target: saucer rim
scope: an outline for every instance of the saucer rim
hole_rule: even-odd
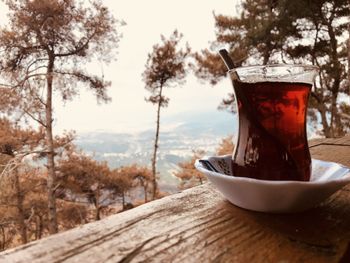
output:
[[[206,169],[199,161],[202,160],[207,160],[210,158],[219,158],[223,159],[233,155],[224,155],[222,156],[207,156],[196,160],[194,165],[196,169],[206,174],[210,173],[209,174],[213,176],[218,176],[224,179],[228,179],[232,181],[248,182],[251,183],[269,185],[275,185],[279,186],[286,185],[294,185],[313,186],[317,186],[329,184],[334,183],[350,183],[350,168],[338,163],[334,162],[330,162],[313,158],[312,160],[320,161],[324,163],[336,165],[342,168],[349,169],[348,173],[345,173],[343,177],[333,179],[317,181],[306,181],[284,180],[267,180],[259,179],[244,177],[236,176],[232,176],[220,173]]]

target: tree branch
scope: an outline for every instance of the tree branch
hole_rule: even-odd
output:
[[[47,68],[47,66],[40,66],[34,69],[29,71],[30,70],[27,70],[27,74],[30,74],[36,71],[41,68]]]
[[[345,113],[339,113],[340,116],[349,120],[350,120],[350,115]]]
[[[43,121],[38,118],[37,118],[27,110],[26,109],[22,110],[34,120],[44,127],[46,127],[46,125]]]
[[[35,59],[33,62],[29,63],[28,67],[27,65],[27,74],[30,72],[32,72],[36,70],[37,69],[29,71],[30,68],[38,62],[42,61],[46,61],[49,59],[45,58],[38,58],[40,59]],[[45,66],[40,66],[39,68],[43,67],[47,67]]]
[[[28,224],[33,216],[34,216],[35,212],[34,207],[31,207],[31,213],[29,217],[26,221],[26,225],[28,225]]]
[[[79,53],[84,50],[84,49],[88,47],[88,45],[93,37],[95,36],[96,32],[96,30],[87,40],[84,44],[79,47],[76,47],[75,50],[70,51],[66,53],[56,54],[55,52],[54,56],[57,57],[65,57],[78,54]]]

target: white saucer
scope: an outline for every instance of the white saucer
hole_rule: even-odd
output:
[[[249,178],[235,176],[231,176],[231,171],[232,165],[231,154],[226,156],[208,157],[195,161],[195,167],[207,176],[210,182],[232,203],[240,207],[250,210],[263,212],[282,213],[299,212],[314,207],[338,190],[350,182],[350,169],[337,163],[329,162],[313,159],[312,162],[312,174],[309,182],[296,181],[276,181],[260,180]]]

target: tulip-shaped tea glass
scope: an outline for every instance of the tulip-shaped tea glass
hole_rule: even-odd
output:
[[[239,119],[239,131],[234,151],[232,156],[233,164],[233,175],[267,180],[288,180],[309,181],[311,171],[311,159],[307,142],[306,123],[307,106],[309,95],[317,70],[315,66],[279,64],[275,65],[242,67],[229,70],[233,83],[237,104]]]

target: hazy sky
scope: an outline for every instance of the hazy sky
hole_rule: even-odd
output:
[[[121,132],[135,132],[154,127],[156,116],[156,108],[151,103],[146,103],[144,99],[148,94],[144,87],[141,75],[144,70],[148,52],[152,52],[152,46],[160,41],[161,34],[167,37],[177,28],[184,36],[184,41],[188,42],[192,49],[196,51],[209,47],[209,42],[215,39],[213,11],[217,14],[234,14],[236,9],[236,2],[232,0],[200,1],[179,0],[175,1],[155,0],[140,1],[132,0],[102,0],[117,19],[122,19],[128,24],[122,28],[123,37],[120,42],[116,61],[103,67],[105,79],[113,81],[108,94],[112,97],[112,102],[108,104],[97,105],[96,101],[92,94],[84,91],[75,100],[64,105],[59,100],[54,103],[56,133],[66,130],[75,130],[79,133],[99,130]],[[178,116],[196,113],[217,111],[217,107],[223,97],[232,89],[228,80],[222,81],[219,85],[212,87],[208,84],[199,83],[194,76],[190,74],[185,85],[180,88],[166,90],[164,94],[170,98],[169,108],[162,109],[161,118],[168,118],[174,115]],[[4,21],[5,12],[4,5],[0,1],[0,24]],[[101,74],[101,64],[93,68],[95,74]]]

